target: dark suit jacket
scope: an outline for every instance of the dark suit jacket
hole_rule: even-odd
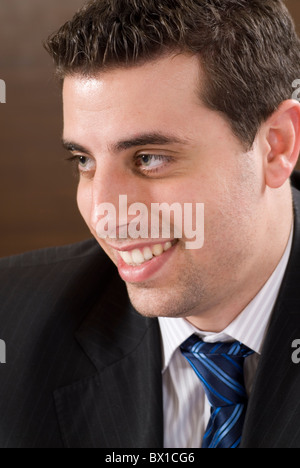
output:
[[[161,339],[157,320],[144,318],[135,312],[128,299],[126,288],[114,266],[95,242],[91,240],[73,246],[39,251],[1,260],[0,265],[0,339],[5,340],[7,349],[7,363],[0,365],[0,448],[94,448],[163,448],[163,418],[161,364]],[[275,308],[261,358],[248,408],[242,443],[242,447],[300,447],[300,366],[292,362],[292,342],[300,337],[300,192],[294,189],[295,231],[291,257]],[[300,176],[296,174],[293,183],[300,189]]]

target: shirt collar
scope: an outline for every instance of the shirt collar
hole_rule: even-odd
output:
[[[177,318],[159,317],[159,323],[162,337],[163,349],[163,372],[167,369],[174,354],[181,344],[193,334],[197,334],[202,339],[207,342],[216,342],[239,341],[257,353],[261,354],[265,336],[267,331],[270,319],[280,288],[290,256],[293,236],[293,228],[284,254],[274,272],[264,286],[255,297],[233,322],[226,327],[226,329],[219,333],[203,332],[196,328],[184,318]]]

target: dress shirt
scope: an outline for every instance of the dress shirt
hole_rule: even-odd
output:
[[[159,321],[162,338],[163,358],[163,370],[164,430],[164,448],[201,448],[202,441],[210,416],[210,405],[200,381],[195,372],[180,351],[180,345],[194,333],[207,342],[214,342],[237,341],[241,342],[255,352],[245,360],[244,370],[246,390],[250,396],[254,377],[258,364],[269,322],[275,304],[290,256],[293,234],[292,230],[286,250],[277,267],[265,285],[256,296],[241,313],[225,330],[220,333],[203,332],[196,328],[183,318],[168,318],[160,317]]]

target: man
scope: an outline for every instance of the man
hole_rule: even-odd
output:
[[[291,19],[281,0],[95,0],[86,6],[48,40],[46,47],[56,62],[57,72],[63,84],[64,123],[63,142],[79,170],[78,206],[95,239],[81,244],[26,254],[1,261],[1,336],[7,347],[6,365],[1,366],[0,440],[3,447],[199,448],[204,447],[300,447],[300,371],[292,356],[300,336],[299,295],[300,233],[300,178],[294,171],[300,148],[300,103],[291,99],[293,81],[300,76],[300,45]],[[204,247],[188,249],[186,235],[176,236],[175,215],[171,217],[171,236],[134,238],[124,231],[136,215],[129,211],[120,216],[120,195],[127,197],[128,205],[138,202],[150,209],[156,203],[186,205],[204,204]],[[107,202],[115,207],[116,236],[105,236],[100,228]],[[236,402],[223,395],[223,383],[228,391],[241,394]],[[213,401],[217,397],[227,401],[223,404]],[[231,377],[234,368],[240,377]]]

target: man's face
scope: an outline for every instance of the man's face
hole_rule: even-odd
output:
[[[200,317],[217,311],[220,304],[224,305],[251,284],[257,263],[256,249],[260,241],[262,169],[258,151],[245,152],[241,143],[234,135],[224,116],[208,109],[199,99],[201,84],[200,66],[198,58],[182,55],[164,57],[155,62],[137,67],[100,73],[94,78],[71,76],[65,79],[63,94],[64,102],[64,139],[74,155],[79,158],[80,180],[78,190],[78,203],[80,211],[95,238],[118,268],[121,276],[126,283],[131,301],[139,313],[148,316]],[[99,239],[96,231],[99,220],[99,204],[110,203],[115,206],[118,220],[119,195],[127,195],[128,205],[137,202],[147,205],[150,214],[152,203],[180,203],[182,207],[187,203],[203,203],[205,207],[205,243],[201,249],[185,249],[186,238],[150,239]],[[154,257],[139,265],[126,265],[133,261],[129,254],[135,249]]]

